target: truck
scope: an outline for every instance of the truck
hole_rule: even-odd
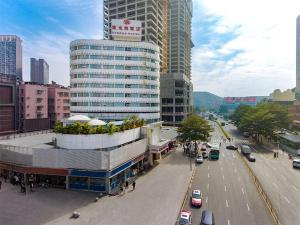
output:
[[[241,145],[241,153],[242,151],[243,155],[246,155],[251,154],[251,148],[247,145]]]

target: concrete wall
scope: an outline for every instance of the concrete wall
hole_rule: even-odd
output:
[[[3,145],[1,143],[0,148],[0,161],[5,163],[9,163],[22,165],[31,166],[32,164],[32,151],[30,148],[20,147],[15,146]]]
[[[99,149],[108,148],[121,145],[138,139],[140,138],[140,128],[134,128],[136,129],[127,130],[123,132],[114,133],[113,135],[104,134],[86,135],[81,135],[61,134],[57,134],[56,137],[57,141],[57,145],[61,148],[68,149],[88,149],[86,150],[95,149]]]

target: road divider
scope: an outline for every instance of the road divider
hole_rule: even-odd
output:
[[[224,129],[218,121],[216,121],[216,122],[218,126],[221,130],[225,137],[229,140],[231,139],[229,135]]]

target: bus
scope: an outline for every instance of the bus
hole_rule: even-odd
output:
[[[218,160],[219,158],[220,152],[220,148],[219,144],[215,143],[214,142],[211,146],[211,149],[209,155],[211,160]]]

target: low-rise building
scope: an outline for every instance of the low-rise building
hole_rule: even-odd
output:
[[[0,74],[0,135],[12,133],[16,133],[18,130],[18,106],[17,99],[18,101],[17,94],[17,83],[18,81],[16,76],[12,76],[3,74]]]
[[[54,84],[50,84],[52,85],[47,85],[48,87],[48,113],[50,121],[50,128],[54,128],[56,122],[58,122],[62,121],[62,120],[70,117],[70,89],[66,87],[60,85]]]
[[[95,191],[114,194],[126,181],[131,182],[135,179],[137,174],[152,165],[154,159],[153,154],[158,154],[155,149],[150,151],[150,146],[154,146],[163,141],[167,143],[167,140],[161,140],[159,131],[161,124],[159,121],[157,124],[127,129],[111,134],[99,132],[92,134],[82,134],[48,133],[26,136],[23,134],[19,137],[14,137],[11,139],[0,140],[0,172],[11,177],[16,173],[27,182],[29,177],[37,183],[46,183],[54,187],[59,187],[67,189],[71,189]],[[170,151],[166,147],[163,151]],[[158,149],[159,154],[162,150]]]
[[[49,129],[48,106],[48,90],[47,86],[39,84],[28,82],[19,85],[19,94],[20,116],[20,128],[21,132],[26,132]]]

